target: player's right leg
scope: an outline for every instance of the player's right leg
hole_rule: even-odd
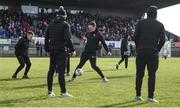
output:
[[[118,70],[119,69],[119,65],[123,62],[125,58],[124,55],[121,55],[122,58],[121,59],[118,63],[117,65],[116,63],[116,69]]]
[[[48,96],[55,96],[54,92],[52,91],[53,77],[56,67],[56,59],[53,52],[52,54],[51,52],[50,57],[50,64],[47,78],[48,88]]]
[[[108,82],[109,81],[103,74],[99,67],[97,66],[96,61],[96,57],[94,56],[93,55],[91,59],[90,57],[90,62],[91,66],[98,74],[102,79],[104,82]]]
[[[82,68],[88,59],[88,56],[84,53],[83,52],[80,60],[80,62],[76,68],[73,75],[72,79],[69,81],[74,81],[75,77],[76,79],[76,74],[75,73],[76,69],[81,68]]]
[[[64,77],[65,72],[66,62],[66,56],[64,52],[64,54],[61,52],[62,53],[56,52],[55,56],[56,56],[57,65],[58,77],[58,81],[61,89],[60,96],[63,97],[73,97],[73,96],[69,94],[66,90],[65,75]]]
[[[125,68],[128,69],[128,56],[126,56],[125,59]]]
[[[151,58],[150,56],[147,64],[148,74],[149,78],[148,76],[148,97],[147,101],[150,102],[159,102],[155,99],[154,98],[155,84],[156,76],[156,72],[158,68],[159,64],[159,59],[158,55],[152,55]]]
[[[67,55],[66,62],[66,76],[70,76],[70,55]]]
[[[17,56],[17,59],[20,65],[19,66],[14,74],[13,73],[12,79],[16,79],[17,78],[17,74],[24,68],[25,64],[22,56]]]
[[[142,58],[142,55],[137,55],[136,60],[136,88],[135,86],[136,92],[136,96],[135,100],[138,101],[142,101],[141,95],[141,91],[143,79],[145,70],[146,62],[143,56]]]
[[[28,74],[29,71],[31,67],[31,62],[28,56],[24,56],[24,59],[26,66],[24,74],[23,79],[29,79]]]

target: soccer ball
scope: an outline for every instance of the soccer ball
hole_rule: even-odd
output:
[[[83,74],[83,70],[81,68],[77,68],[79,69],[76,69],[75,73],[77,76],[81,76]]]

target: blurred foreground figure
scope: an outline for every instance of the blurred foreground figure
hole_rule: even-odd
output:
[[[75,53],[73,45],[70,39],[71,35],[70,28],[69,24],[65,21],[67,17],[67,15],[63,7],[61,5],[58,14],[57,12],[56,19],[51,23],[50,23],[47,29],[45,40],[45,49],[48,54],[50,57],[50,64],[47,78],[48,86],[48,96],[55,96],[54,92],[52,91],[53,77],[55,71],[57,68],[58,74],[58,79],[61,90],[61,96],[64,97],[73,97],[68,93],[67,93],[65,85],[65,79],[64,75],[65,73],[66,57],[66,53],[65,49],[66,47],[69,48],[72,55],[73,55],[77,54]]]
[[[135,34],[134,35],[134,39],[136,46],[137,51],[136,64],[136,98],[135,96],[136,101],[142,101],[141,92],[142,82],[144,75],[145,68],[147,65],[148,74],[149,78],[148,79],[148,97],[147,101],[150,102],[158,102],[158,101],[154,99],[155,83],[156,76],[156,72],[158,68],[159,62],[159,56],[158,54],[163,46],[165,42],[165,30],[163,24],[162,24],[156,20],[157,16],[157,9],[159,9],[155,6],[150,6],[147,10],[147,19],[139,21],[137,25],[136,26]]]

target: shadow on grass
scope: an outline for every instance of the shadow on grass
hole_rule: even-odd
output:
[[[25,79],[19,78],[15,79],[9,78],[4,79],[0,79],[0,81],[13,81],[26,80],[37,79],[48,78],[46,77],[30,77],[30,79]]]
[[[40,76],[36,77],[30,77],[30,79],[44,79],[42,78],[47,79],[47,76]]]
[[[111,79],[119,79],[126,78],[135,77],[133,76],[127,75],[129,76],[110,76],[106,78]],[[91,80],[96,80],[101,78],[90,78],[92,79],[88,79]]]
[[[0,101],[0,107],[4,107],[2,106],[7,107],[8,105],[8,107],[12,106],[16,106],[16,104],[24,103],[22,104],[24,104],[31,101],[36,101],[40,100],[47,99],[47,96],[45,95],[40,95],[42,96],[38,96],[34,97],[35,96],[31,97],[27,97],[23,98],[15,99],[4,100]],[[22,105],[21,107],[23,107]]]
[[[75,86],[80,85],[89,84],[92,83],[90,84],[97,83],[97,81],[90,81],[86,80],[82,81],[76,81],[79,79],[76,80],[72,82],[66,81],[66,85],[67,84],[70,86]],[[99,77],[100,81],[101,82],[102,82],[100,78]]]
[[[39,85],[32,85],[28,86],[16,87],[12,88],[15,90],[20,89],[29,89],[40,88],[47,87],[47,84],[41,84]],[[53,85],[58,85],[58,83],[54,83]]]
[[[176,82],[176,84],[180,85],[180,82]]]
[[[105,70],[100,70],[104,72],[113,71],[118,71],[115,69],[103,69]],[[86,70],[83,72],[95,72],[95,70],[91,69],[93,70]]]
[[[99,107],[134,107],[138,105],[148,104],[146,103],[148,102],[136,102],[133,100],[129,100],[131,101],[117,103],[113,104],[105,105]]]
[[[13,81],[13,79],[9,78],[5,79],[0,79],[0,81]]]

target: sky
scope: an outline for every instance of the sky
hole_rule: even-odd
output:
[[[158,10],[158,21],[162,22],[164,25],[166,30],[173,33],[174,34],[180,37],[180,4],[176,4],[178,5],[174,5],[169,7],[163,8]]]

